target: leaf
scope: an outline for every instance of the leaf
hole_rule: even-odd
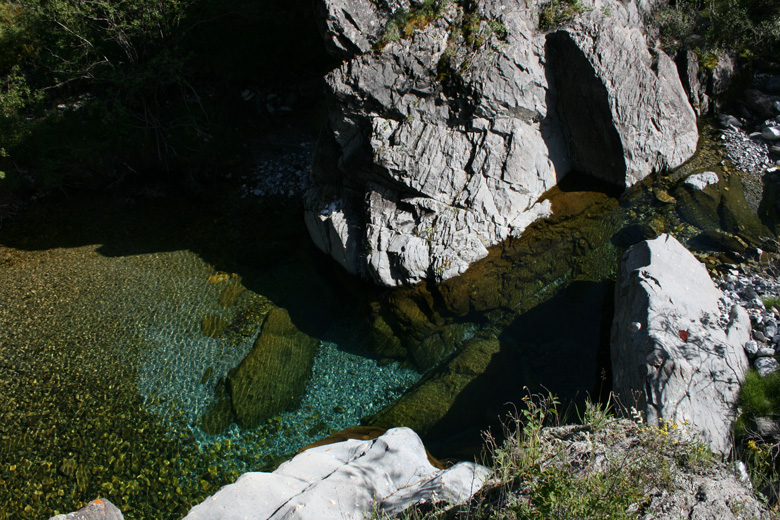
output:
[[[689,331],[685,330],[678,330],[678,333],[681,339],[685,342],[687,342],[690,335]]]

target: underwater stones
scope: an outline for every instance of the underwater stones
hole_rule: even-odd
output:
[[[216,284],[228,280],[231,276],[227,273],[221,271],[211,274],[208,278],[208,282],[212,284]]]
[[[423,372],[431,368],[455,350],[457,350],[469,328],[467,324],[450,324],[431,334],[415,345],[411,346],[409,350],[412,359],[419,370]]]
[[[239,296],[246,290],[239,279],[236,279],[229,282],[222,290],[219,295],[218,302],[220,306],[227,307],[234,305]]]
[[[262,329],[249,354],[228,376],[228,386],[235,418],[239,425],[246,428],[253,428],[281,411],[294,407],[298,403],[310,374],[318,341],[298,330],[292,322],[287,311],[279,307],[269,312]]]
[[[681,217],[695,226],[705,231],[712,231],[719,228],[725,231],[739,236],[748,241],[758,241],[758,237],[766,234],[766,229],[758,215],[750,209],[742,184],[738,176],[734,175],[723,175],[720,181],[716,184],[711,184],[702,190],[696,189],[683,181],[674,191],[674,195],[678,202],[676,209]]]
[[[702,190],[706,187],[713,184],[717,184],[719,180],[717,173],[710,171],[704,171],[704,172],[693,174],[686,178],[684,182],[695,189]]]
[[[475,338],[465,342],[462,348],[448,364],[431,371],[423,381],[414,387],[395,402],[368,420],[370,426],[388,428],[399,425],[410,427],[422,435],[429,431],[437,422],[446,415],[463,389],[486,370],[493,358],[501,349],[498,338]]]
[[[615,292],[615,314],[612,327],[611,348],[614,392],[625,400],[637,399],[637,409],[644,410],[649,424],[656,425],[662,420],[680,424],[686,422],[697,430],[713,451],[727,454],[731,443],[731,426],[740,385],[749,366],[743,347],[748,340],[751,328],[749,317],[743,307],[732,306],[725,331],[719,324],[720,318],[719,300],[724,296],[714,285],[705,268],[674,237],[664,234],[655,239],[640,243],[627,250],[621,260]],[[641,328],[631,327],[633,323],[641,323]]]
[[[211,315],[204,317],[201,323],[201,331],[206,337],[216,338],[221,337],[228,325],[228,322],[224,319],[220,317]]]

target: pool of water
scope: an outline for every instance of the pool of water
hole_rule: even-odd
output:
[[[252,199],[239,184],[223,183],[185,194],[170,190],[141,190],[133,197],[106,192],[56,194],[34,204],[0,235],[0,518],[44,518],[76,509],[97,496],[109,498],[130,518],[174,519],[245,471],[271,468],[304,446],[341,429],[363,423],[385,426],[408,425],[419,431],[435,456],[471,458],[479,454],[481,431],[500,427],[500,419],[526,392],[548,390],[571,401],[609,390],[609,331],[615,268],[624,248],[652,233],[671,232],[684,241],[694,238],[710,223],[671,200],[688,196],[673,189],[674,176],[652,179],[622,195],[574,177],[549,194],[556,216],[532,226],[524,236],[501,245],[461,277],[439,285],[383,290],[353,279],[310,244],[299,203],[289,199]],[[286,308],[294,326],[317,341],[311,373],[298,406],[280,412],[253,429],[232,425],[213,435],[198,426],[217,397],[219,385],[251,350],[270,308]],[[712,146],[702,150],[686,171],[721,167]],[[208,333],[209,324],[223,324],[219,334]],[[716,222],[713,229],[745,224]]]

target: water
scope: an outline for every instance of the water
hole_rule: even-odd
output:
[[[271,468],[306,444],[361,422],[383,426],[408,425],[419,431],[435,456],[473,458],[479,451],[481,430],[499,427],[500,419],[526,392],[547,389],[571,401],[609,391],[609,332],[614,272],[622,250],[648,233],[667,231],[688,242],[706,226],[731,231],[760,226],[721,204],[713,217],[704,205],[686,199],[686,210],[672,203],[666,190],[681,199],[689,196],[672,187],[673,176],[650,180],[622,197],[593,183],[578,183],[575,176],[550,194],[556,216],[531,227],[524,237],[502,244],[463,276],[439,285],[383,290],[351,278],[310,244],[298,203],[283,198],[261,202],[245,195],[240,185],[225,184],[182,195],[170,190],[141,190],[133,197],[109,193],[69,193],[38,202],[0,237],[0,518],[43,518],[75,509],[97,496],[110,498],[129,518],[182,518],[190,507],[246,471]],[[271,308],[286,308],[295,327],[318,341],[312,371],[298,405],[249,430],[233,425],[213,436],[198,428],[203,415],[214,405],[220,384],[251,349]],[[686,170],[719,169],[717,155],[705,147]],[[204,318],[224,325],[222,335],[204,335]]]

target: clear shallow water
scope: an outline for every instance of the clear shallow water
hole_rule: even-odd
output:
[[[97,495],[110,498],[129,518],[180,518],[195,504],[244,471],[268,468],[306,444],[375,414],[412,386],[393,422],[416,424],[436,456],[477,454],[479,432],[502,416],[505,403],[522,397],[523,387],[548,388],[560,394],[598,390],[607,359],[611,280],[621,250],[636,237],[617,234],[627,226],[651,225],[655,231],[671,231],[684,240],[699,233],[648,183],[621,200],[592,188],[565,187],[552,197],[557,219],[535,226],[525,237],[505,244],[461,278],[438,286],[384,291],[358,283],[313,248],[304,229],[299,206],[277,201],[264,205],[242,198],[230,186],[181,197],[129,201],[106,194],[78,194],[39,203],[10,228],[0,231],[0,458],[0,518],[41,518],[76,509]],[[216,383],[246,354],[260,330],[260,315],[273,305],[287,308],[296,327],[319,341],[313,372],[298,410],[281,413],[253,431],[232,426],[219,435],[208,436],[196,427],[198,418],[212,402]],[[469,337],[495,339],[496,349],[481,375],[456,383],[446,363],[423,376],[374,352],[376,317],[382,316],[399,336],[423,339],[422,331],[457,330],[444,341],[460,345]],[[230,305],[219,305],[224,283],[208,281],[218,271],[237,274],[246,290]],[[209,315],[229,323],[223,337],[204,336],[202,322]],[[444,393],[424,393],[431,380],[443,382]],[[698,169],[720,160],[703,156]],[[414,396],[435,396],[430,404]]]

